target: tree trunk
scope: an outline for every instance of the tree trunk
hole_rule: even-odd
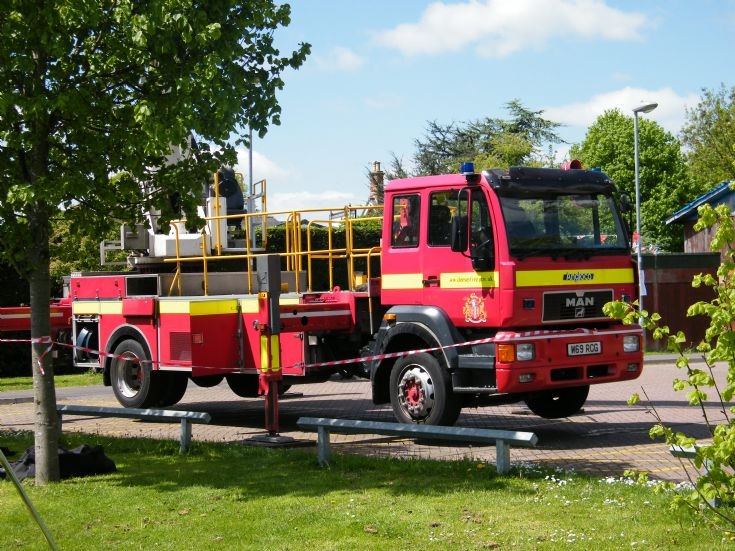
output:
[[[29,211],[29,229],[33,243],[32,250],[28,251],[31,269],[29,280],[30,284],[32,353],[32,362],[35,408],[35,420],[34,427],[36,466],[36,484],[41,485],[60,480],[58,453],[60,426],[56,409],[56,400],[52,357],[49,349],[51,333],[50,326],[49,208],[43,201],[37,201]]]

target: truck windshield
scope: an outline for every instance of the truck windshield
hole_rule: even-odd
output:
[[[578,253],[583,255],[602,254],[628,248],[627,237],[613,198],[609,196],[601,195],[565,194],[555,195],[513,197],[507,196],[500,198],[511,254],[518,256],[566,254]]]

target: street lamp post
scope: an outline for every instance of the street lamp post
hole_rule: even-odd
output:
[[[649,103],[633,109],[634,119],[634,152],[635,174],[636,215],[636,230],[638,235],[637,246],[637,258],[639,293],[639,310],[643,311],[643,297],[645,294],[645,287],[642,254],[643,241],[641,227],[641,199],[639,175],[639,152],[638,129],[638,113],[648,113],[654,110],[658,105],[657,103]]]
[[[246,207],[249,215],[254,214],[255,207],[254,196],[253,163],[253,131],[252,126],[249,127],[248,170],[249,174],[248,189],[248,198]],[[251,241],[251,247],[255,248],[257,244],[254,228],[254,216],[248,216],[248,231]],[[265,235],[265,228],[262,228],[263,235]]]

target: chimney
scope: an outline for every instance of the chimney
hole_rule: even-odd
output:
[[[375,160],[372,165],[372,170],[370,173],[370,194],[368,204],[373,205],[383,205],[384,173],[381,169],[380,162]]]

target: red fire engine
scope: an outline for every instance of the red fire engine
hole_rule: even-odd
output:
[[[581,410],[591,385],[636,378],[642,372],[642,332],[639,326],[625,326],[605,316],[601,307],[612,300],[633,301],[636,291],[628,231],[621,218],[616,188],[606,175],[598,171],[515,167],[478,173],[465,164],[459,174],[393,180],[385,186],[383,213],[345,208],[343,217],[305,220],[306,212],[281,213],[287,218],[285,245],[278,262],[255,266],[255,260],[264,254],[255,239],[254,226],[265,226],[267,215],[243,212],[241,203],[229,200],[239,192],[222,173],[207,193],[204,229],[189,234],[184,223],[173,223],[167,234],[155,228],[123,231],[124,247],[137,250],[132,257],[138,271],[119,273],[72,274],[69,288],[76,364],[100,369],[121,404],[130,407],[170,406],[183,398],[189,380],[204,386],[219,384],[224,378],[237,396],[255,396],[264,389],[263,374],[285,386],[322,381],[345,368],[370,378],[374,403],[391,403],[397,421],[453,425],[463,406],[524,401],[533,412],[545,418],[565,417]],[[354,240],[357,226],[382,220],[382,243],[358,248]],[[329,247],[316,248],[310,236],[316,224],[329,234]],[[342,262],[347,275],[343,289],[333,284],[337,261]],[[335,246],[332,234],[345,232],[345,245]],[[315,289],[317,276],[330,283]]]

